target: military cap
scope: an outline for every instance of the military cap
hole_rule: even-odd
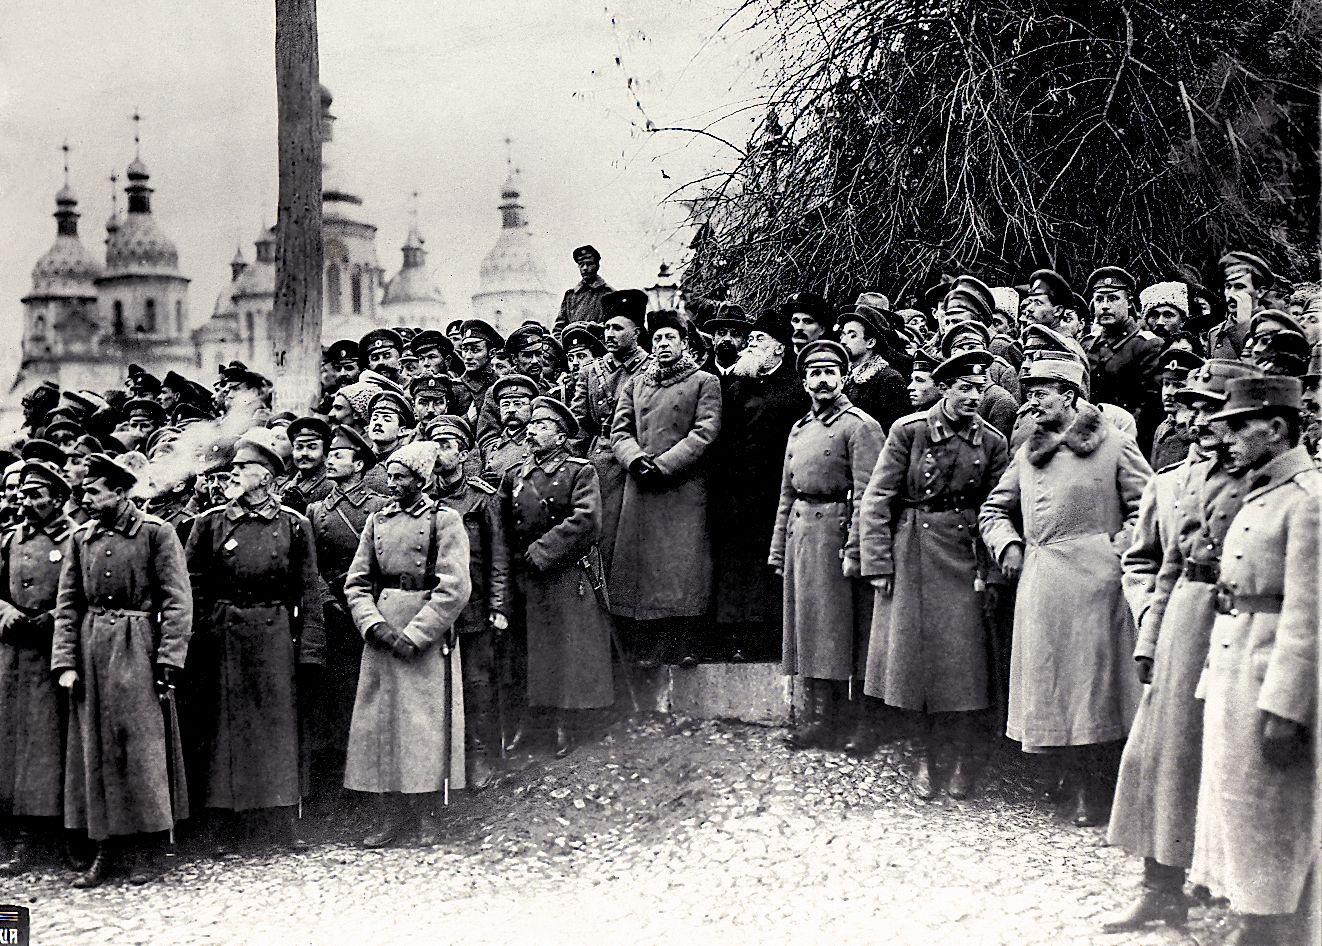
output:
[[[781,303],[780,310],[784,317],[788,319],[796,312],[808,315],[825,327],[830,325],[829,306],[824,298],[816,293],[809,291],[799,291],[791,294]]]
[[[399,384],[382,374],[371,369],[366,369],[360,373],[358,384],[381,390],[390,391],[404,397],[408,396],[406,390]],[[352,386],[346,385],[342,390]]]
[[[404,342],[398,333],[388,328],[375,328],[364,335],[359,342],[359,365],[366,365],[371,354],[375,351],[390,349],[402,354],[405,346]]]
[[[111,490],[129,490],[138,482],[138,474],[121,455],[113,456],[106,453],[95,453],[88,458],[85,479],[89,481],[103,479]]]
[[[256,391],[264,391],[270,388],[272,384],[271,380],[262,374],[248,369],[244,369],[233,374],[228,380],[237,387],[250,389]]]
[[[325,420],[312,414],[294,419],[286,428],[286,434],[291,443],[302,437],[312,437],[319,440],[325,445],[329,445],[332,435],[331,425]]]
[[[970,274],[962,274],[955,277],[954,281],[950,285],[946,296],[956,291],[962,291],[970,293],[979,299],[983,308],[989,312],[996,308],[996,301],[991,289],[986,283],[977,277]]]
[[[248,367],[242,362],[236,359],[226,364],[220,365],[218,369],[218,373],[221,380],[225,382],[233,382],[238,380],[243,376],[249,373]]]
[[[286,465],[272,437],[262,435],[270,432],[263,428],[254,428],[240,437],[236,443],[231,465],[254,464],[264,466],[276,476],[283,476]]]
[[[545,337],[544,332],[529,325],[523,325],[513,331],[506,340],[503,351],[508,355],[513,356],[534,345],[542,343]]]
[[[565,349],[559,340],[549,333],[544,336],[545,349],[542,360],[549,365],[552,376],[557,376],[568,369],[568,364]]]
[[[1306,337],[1297,332],[1283,330],[1262,338],[1254,352],[1253,361],[1269,373],[1284,374],[1299,377],[1306,372],[1310,354],[1310,347]]]
[[[155,392],[161,390],[161,381],[141,366],[134,364],[130,364],[127,369],[128,381],[128,386],[133,389]]]
[[[1281,330],[1293,332],[1301,335],[1305,334],[1299,323],[1286,312],[1279,309],[1268,309],[1257,312],[1249,322],[1248,336],[1251,337],[1259,333],[1260,328],[1267,323],[1273,323]]]
[[[1093,271],[1088,278],[1083,295],[1084,299],[1091,299],[1094,292],[1100,289],[1117,289],[1126,291],[1132,299],[1138,290],[1135,278],[1126,270],[1117,266],[1103,266]]]
[[[36,405],[52,407],[60,400],[60,387],[51,380],[44,380],[20,398],[23,405]]]
[[[166,449],[178,441],[180,434],[180,428],[171,426],[164,426],[155,430],[147,436],[143,444],[143,451],[149,459],[159,454],[163,454]]]
[[[966,321],[949,326],[940,339],[940,348],[942,355],[948,358],[956,339],[961,335],[972,335],[976,336],[982,348],[987,348],[991,341],[991,330],[982,322]]]
[[[98,438],[90,434],[84,434],[76,439],[70,446],[70,451],[84,457],[89,456],[94,453],[102,452],[102,444]]]
[[[166,420],[165,411],[157,401],[147,398],[135,398],[128,401],[122,408],[122,414],[126,419],[138,415],[145,416],[154,424],[158,426],[164,424]]]
[[[986,324],[990,324],[993,305],[989,290],[985,297],[978,292],[968,288],[958,287],[950,290],[944,298],[944,305],[947,312],[958,310],[971,313],[977,321]]]
[[[1237,250],[1229,252],[1222,256],[1218,263],[1225,278],[1245,272],[1253,274],[1255,287],[1261,289],[1270,289],[1275,285],[1277,278],[1266,261],[1261,257],[1246,251]]]
[[[938,365],[932,373],[933,380],[940,384],[947,384],[962,378],[974,378],[986,380],[989,366],[994,358],[989,351],[978,349],[947,358]]]
[[[21,476],[23,463],[22,459],[16,460],[7,459],[13,455],[4,450],[6,460],[3,470],[3,475],[0,481],[6,482],[13,481],[17,483]]]
[[[183,426],[210,418],[210,414],[199,405],[191,401],[183,401],[174,408],[172,413],[171,422],[179,426]]]
[[[39,459],[29,459],[22,463],[20,475],[20,488],[30,485],[47,486],[57,496],[63,497],[68,495],[70,491],[70,486],[63,476],[59,467],[47,461]]]
[[[1081,393],[1085,387],[1085,367],[1075,359],[1053,358],[1039,358],[1027,364],[1021,376],[1021,387],[1027,388],[1043,382],[1058,382],[1066,384]]]
[[[493,350],[502,348],[504,344],[504,339],[496,329],[483,319],[470,319],[463,323],[461,339],[466,340],[471,337],[475,337],[487,342]]]
[[[453,356],[455,351],[453,343],[444,333],[431,329],[418,332],[411,340],[409,344],[410,351],[415,355],[420,357],[425,353],[434,349],[440,350],[444,358],[448,360]]]
[[[598,250],[591,245],[585,245],[575,248],[572,252],[572,257],[576,262],[585,259],[592,259],[600,262],[601,256]]]
[[[174,370],[168,370],[161,382],[162,389],[173,391],[181,395],[187,393],[190,383],[188,379]]]
[[[806,344],[799,353],[796,362],[796,370],[799,375],[805,374],[808,368],[815,365],[834,364],[840,367],[842,371],[848,371],[850,364],[849,352],[837,342],[822,337]]]
[[[604,323],[618,317],[627,319],[635,323],[641,331],[646,328],[648,299],[646,293],[639,289],[624,289],[613,291],[602,296],[601,301]]]
[[[292,411],[285,410],[272,415],[267,421],[265,426],[271,429],[280,429],[287,428],[299,415]]]
[[[373,444],[354,428],[343,425],[337,425],[334,429],[328,450],[336,450],[347,449],[355,451],[362,460],[370,467],[375,461],[376,455]]]
[[[1235,378],[1226,385],[1227,399],[1221,411],[1208,419],[1218,421],[1266,412],[1284,411],[1297,413],[1302,410],[1302,384],[1298,378],[1278,375],[1265,375],[1257,377]]]
[[[542,322],[536,319],[526,319],[522,322],[520,327],[529,329],[538,334],[545,336],[549,336],[552,334],[550,329]]]
[[[1308,364],[1302,379],[1306,387],[1317,385],[1322,378],[1322,347],[1315,345],[1311,351]]]
[[[67,416],[62,416],[49,423],[40,431],[39,436],[48,440],[53,440],[55,435],[59,433],[68,433],[76,437],[83,435],[85,430],[82,424]]]
[[[519,373],[510,373],[496,379],[491,386],[488,395],[497,404],[503,395],[510,393],[525,394],[530,398],[536,398],[540,392],[535,382],[527,376]]]
[[[108,405],[105,399],[93,392],[85,390],[66,390],[60,393],[62,398],[77,416],[86,417],[100,410],[105,409]]]
[[[408,364],[415,365],[419,362],[419,356],[406,348],[399,356],[399,363],[402,365]]]
[[[549,419],[553,421],[569,436],[575,436],[578,432],[578,424],[572,412],[561,402],[555,398],[539,396],[533,399],[529,422],[542,419]]]
[[[1041,268],[1031,274],[1028,282],[1029,294],[1045,292],[1053,305],[1068,305],[1072,290],[1067,280],[1052,268]]]
[[[406,351],[412,340],[421,329],[409,326],[395,326],[393,330],[398,334],[402,341]]]
[[[920,348],[914,353],[911,374],[922,372],[929,373],[933,372],[940,363],[936,357],[929,351],[923,348]]]
[[[460,442],[464,449],[472,448],[473,440],[473,433],[472,428],[466,418],[457,415],[447,414],[433,419],[429,424],[427,437],[433,441],[447,437],[455,439]]]
[[[1139,293],[1140,308],[1145,312],[1158,307],[1168,307],[1176,309],[1186,316],[1190,313],[1189,287],[1186,283],[1175,281],[1163,281],[1148,286]]]
[[[601,326],[597,323],[582,321],[577,321],[566,325],[561,334],[561,340],[563,347],[567,350],[571,350],[576,347],[583,347],[595,356],[605,355],[606,349],[600,331]]]
[[[1161,379],[1185,382],[1190,372],[1204,365],[1204,359],[1190,351],[1176,348],[1162,353],[1158,362]]]
[[[37,459],[47,461],[58,467],[63,467],[68,458],[62,449],[54,443],[48,440],[40,438],[33,438],[24,443],[20,452],[21,459],[26,460]]]
[[[333,342],[324,350],[322,358],[323,363],[336,363],[342,361],[349,361],[358,362],[360,358],[360,348],[357,342],[349,339],[340,339]]]
[[[409,393],[415,401],[425,397],[435,398],[440,397],[448,401],[452,393],[448,380],[434,375],[426,374],[414,379],[410,384]]]
[[[404,427],[413,427],[416,423],[416,415],[409,399],[396,391],[383,390],[373,396],[368,403],[366,415],[369,419],[374,412],[380,409],[387,409],[394,410],[399,416]]]
[[[1034,323],[1027,326],[1023,333],[1026,348],[1031,340],[1038,343],[1037,347],[1060,352],[1073,352],[1066,337],[1042,324]]]
[[[646,333],[650,336],[655,336],[656,332],[663,329],[672,329],[679,333],[681,337],[687,337],[687,327],[678,313],[672,310],[660,310],[649,314]]]
[[[466,320],[462,318],[451,319],[445,326],[445,333],[448,337],[452,332],[457,333],[462,331],[463,324]]]

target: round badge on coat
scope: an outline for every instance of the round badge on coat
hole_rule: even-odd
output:
[[[53,564],[62,560],[62,552],[58,549],[52,549],[49,555],[49,559]]]

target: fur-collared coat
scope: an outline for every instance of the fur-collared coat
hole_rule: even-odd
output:
[[[1023,744],[1025,750],[1106,743],[1125,738],[1134,716],[1140,691],[1132,660],[1137,631],[1122,592],[1120,555],[1128,545],[1144,487],[1153,472],[1133,439],[1115,432],[1094,406],[1079,400],[1077,417],[1063,432],[1037,429],[1017,452],[980,511],[979,524],[984,541],[998,564],[1003,564],[1006,550],[1016,543],[1024,547],[1024,565],[1017,596],[1011,656],[1007,735]]]

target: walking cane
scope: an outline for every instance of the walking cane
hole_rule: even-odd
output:
[[[442,651],[444,662],[443,713],[443,732],[442,736],[443,754],[443,805],[449,807],[450,778],[452,759],[452,702],[453,694],[451,629],[447,631],[442,641]]]
[[[177,727],[177,714],[175,700],[175,686],[169,683],[158,697],[162,707],[164,728],[166,756],[167,786],[170,811],[170,822],[168,830],[168,842],[172,848],[175,844],[176,788],[175,754]]]

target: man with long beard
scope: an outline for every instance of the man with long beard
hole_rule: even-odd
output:
[[[712,507],[712,522],[716,624],[724,633],[726,655],[735,660],[774,658],[781,637],[781,582],[766,565],[766,548],[774,528],[786,440],[794,423],[805,414],[810,401],[788,358],[790,333],[788,322],[775,310],[768,310],[747,331],[747,343],[729,369],[724,385],[722,435],[716,446],[712,469],[712,490],[723,500]]]

